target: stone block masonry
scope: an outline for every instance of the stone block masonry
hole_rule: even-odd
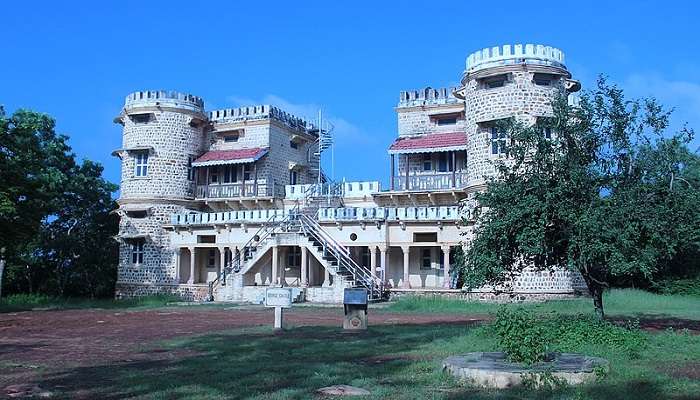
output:
[[[168,293],[199,301],[208,295],[208,282],[220,275],[221,268],[255,236],[266,220],[261,214],[282,216],[305,200],[304,191],[318,179],[319,158],[315,154],[319,130],[308,122],[269,104],[205,111],[203,99],[189,94],[161,91],[142,91],[129,94],[116,121],[123,126],[122,147],[113,153],[121,159],[120,228],[118,238],[120,242],[117,293],[121,297]],[[509,162],[507,157],[492,150],[492,127],[500,120],[511,117],[528,124],[553,114],[551,100],[558,95],[568,95],[580,88],[565,66],[563,51],[547,46],[526,44],[489,47],[468,56],[460,87],[401,91],[396,109],[399,141],[413,145],[392,153],[396,170],[394,190],[371,189],[360,194],[348,189],[338,205],[361,214],[365,210],[381,207],[403,207],[415,217],[354,218],[325,215],[322,228],[335,242],[350,249],[354,261],[368,268],[388,285],[397,288],[393,295],[414,294],[417,287],[462,297],[495,300],[566,298],[585,289],[579,275],[564,270],[549,272],[524,271],[503,294],[491,287],[469,292],[437,289],[450,286],[450,249],[468,245],[475,231],[472,218],[465,222],[420,216],[417,210],[443,207],[459,209],[466,204],[473,210],[477,191],[484,190],[486,180],[494,175],[497,162]],[[308,302],[340,302],[347,281],[333,276],[312,256],[305,274],[301,274],[300,244],[288,243],[280,245],[278,258],[262,255],[248,273],[230,274],[227,285],[214,288],[213,296],[228,301],[258,301],[266,286],[272,284],[297,285]],[[204,164],[191,165],[193,160],[214,149]],[[459,137],[458,145],[448,146],[439,137]],[[259,158],[243,158],[244,149],[258,152]],[[253,182],[266,185],[265,193],[258,195]],[[235,211],[245,216],[238,218],[217,218]],[[273,264],[283,280],[272,282]],[[400,186],[407,173],[414,184]],[[363,183],[344,183],[346,188]]]

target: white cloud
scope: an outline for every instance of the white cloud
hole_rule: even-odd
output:
[[[236,96],[228,96],[227,100],[237,107],[241,106],[265,104],[273,105],[296,116],[315,123],[317,121],[319,109],[323,109],[323,118],[331,123],[334,128],[332,133],[336,142],[336,149],[345,145],[353,143],[371,143],[375,141],[373,137],[364,132],[360,127],[345,119],[335,115],[317,104],[312,103],[306,104],[293,103],[279,96],[273,94],[269,94],[260,99],[254,99]]]
[[[678,127],[687,122],[690,127],[700,131],[700,82],[668,79],[657,73],[635,73],[627,77],[623,83],[622,87],[629,96],[634,97],[654,97],[659,100],[661,104],[668,108],[674,108],[674,112],[672,116],[672,127]]]

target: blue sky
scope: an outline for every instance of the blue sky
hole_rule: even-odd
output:
[[[468,54],[481,48],[510,43],[539,43],[558,47],[565,52],[569,69],[586,87],[593,84],[598,73],[604,73],[634,96],[654,95],[666,105],[676,107],[675,126],[685,121],[700,130],[700,42],[697,28],[700,5],[691,1],[637,2],[551,2],[556,8],[543,7],[544,2],[409,2],[269,2],[125,1],[106,2],[50,2],[14,1],[4,3],[0,35],[4,54],[0,63],[0,102],[10,112],[23,107],[51,114],[57,121],[58,132],[70,135],[73,148],[80,158],[89,158],[104,163],[108,180],[119,182],[119,162],[109,154],[121,144],[120,126],[112,122],[128,93],[139,90],[178,90],[204,97],[208,109],[233,107],[248,103],[273,103],[301,116],[312,116],[320,106],[336,125],[335,179],[388,179],[389,165],[386,149],[396,135],[395,107],[400,90],[457,85]]]

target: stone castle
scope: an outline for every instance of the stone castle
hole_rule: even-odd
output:
[[[123,126],[123,146],[112,153],[121,159],[120,228],[120,250],[117,297],[170,293],[192,300],[205,300],[261,302],[267,286],[292,286],[297,301],[340,302],[345,287],[365,287],[372,298],[423,292],[489,297],[497,295],[490,287],[466,293],[457,288],[451,269],[455,247],[468,245],[473,227],[468,205],[473,205],[475,193],[485,189],[486,179],[495,173],[494,161],[503,160],[508,138],[495,126],[498,120],[513,117],[529,124],[552,114],[551,99],[558,94],[569,95],[581,88],[566,68],[562,51],[548,46],[528,44],[488,48],[469,54],[460,87],[401,91],[398,106],[398,137],[388,146],[391,162],[389,188],[382,188],[379,181],[331,182],[322,172],[319,159],[331,138],[327,129],[267,104],[206,112],[202,98],[177,92],[149,91],[131,93],[115,121]],[[509,285],[509,297],[558,297],[571,295],[584,288],[579,276],[563,270],[548,272],[525,272]]]

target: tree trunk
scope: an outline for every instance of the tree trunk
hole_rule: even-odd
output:
[[[604,316],[603,299],[602,300],[603,292],[603,286],[591,281],[592,284],[588,284],[590,293],[592,297],[596,315],[599,320],[603,320]]]
[[[2,295],[2,282],[3,274],[6,262],[4,257],[5,253],[5,249],[4,247],[0,249],[0,299]]]
[[[589,292],[592,297],[595,311],[596,315],[600,320],[604,319],[603,297],[604,285],[600,281],[596,279],[591,276],[589,271],[588,269],[580,271],[589,291]]]

